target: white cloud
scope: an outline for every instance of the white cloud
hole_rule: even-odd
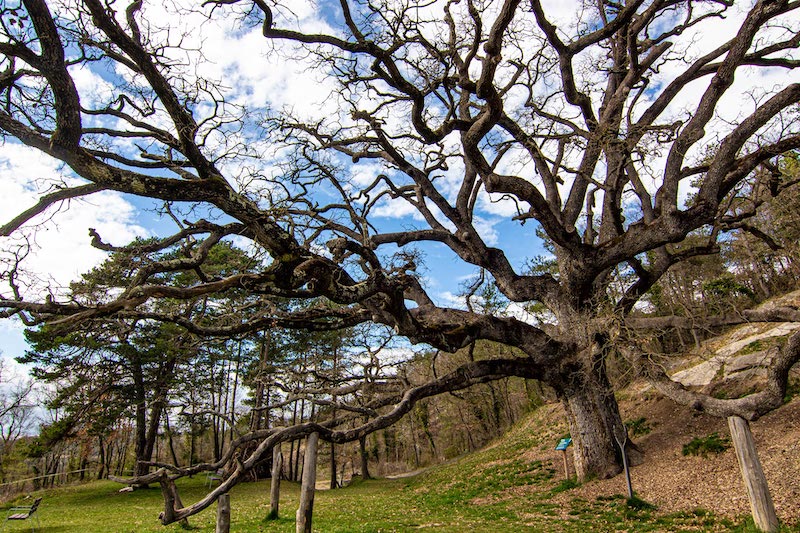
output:
[[[501,222],[501,219],[495,218],[490,219],[478,216],[473,217],[473,225],[480,236],[487,245],[494,246],[498,244],[499,240],[499,232],[495,226]]]
[[[478,205],[478,209],[485,214],[508,218],[518,215],[520,211],[525,212],[530,208],[528,202],[517,202],[512,200],[506,195],[494,193],[488,194],[482,191],[479,196]]]
[[[69,68],[69,73],[81,97],[81,104],[85,107],[94,105],[98,103],[101,105],[106,104],[113,99],[114,90],[112,85],[87,66],[83,64],[79,64]]]
[[[350,178],[348,182],[360,188],[365,187],[373,183],[376,179],[378,175],[387,173],[386,165],[376,162],[369,162],[352,165],[349,170]]]
[[[415,207],[405,200],[399,198],[395,199],[387,199],[383,201],[372,211],[372,215],[376,217],[391,218],[410,218],[417,221],[422,221],[423,219],[420,213]]]
[[[211,6],[198,10],[196,1],[180,1],[173,3],[156,2],[146,5],[140,20],[154,27],[163,26],[162,21],[169,21],[169,34],[162,32],[160,38],[170,39],[173,44],[181,44],[164,51],[170,56],[188,66],[183,74],[190,83],[194,77],[219,81],[215,89],[224,94],[227,101],[256,108],[267,106],[295,109],[299,112],[311,107],[326,114],[335,103],[331,97],[334,85],[322,75],[311,58],[297,45],[286,41],[265,39],[259,25],[248,25],[234,12],[235,8],[215,8],[210,20]],[[274,9],[275,24],[281,27],[300,27],[311,33],[336,33],[324,21],[311,1],[292,2],[291,10]]]
[[[454,293],[451,291],[442,291],[435,295],[434,298],[437,305],[457,309],[466,309],[466,305],[464,297]]]
[[[49,281],[58,286],[64,286],[98,264],[106,257],[106,253],[91,247],[88,228],[95,228],[106,242],[117,245],[126,244],[135,238],[147,235],[147,231],[135,223],[135,207],[117,193],[105,191],[91,196],[84,200],[74,200],[49,209],[35,218],[10,237],[0,237],[0,253],[3,260],[9,260],[13,251],[26,243],[20,236],[27,235],[31,250],[23,264],[25,275],[21,280],[33,291],[44,291],[44,284]],[[61,171],[59,165],[36,150],[12,143],[0,145],[0,171],[5,177],[0,183],[0,211],[3,215],[2,223],[6,223],[19,213],[35,204],[41,194],[53,187],[74,185],[78,182]],[[2,287],[3,294],[8,288]]]

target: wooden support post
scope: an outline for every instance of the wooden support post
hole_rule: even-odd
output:
[[[563,450],[562,450],[565,475],[565,479],[570,479],[568,463],[567,450],[565,449]]]
[[[267,517],[268,520],[276,520],[279,516],[280,483],[281,481],[283,462],[283,457],[281,451],[281,444],[279,443],[273,447],[270,493],[270,511]]]
[[[296,514],[296,533],[311,533],[312,529],[312,521],[313,505],[316,481],[316,471],[317,453],[319,438],[319,433],[314,432],[307,439],[303,466],[301,490],[299,507]]]
[[[634,495],[632,487],[630,471],[630,466],[627,459],[627,453],[624,446],[622,448],[622,454],[623,464],[626,480],[627,492],[629,500],[633,499]]]
[[[732,416],[728,418],[729,428],[744,482],[747,492],[755,525],[759,530],[770,533],[777,532],[779,527],[777,516],[762,467],[759,460],[749,424],[745,419],[737,416]]]
[[[216,529],[216,533],[230,533],[230,497],[228,493],[225,493],[219,496],[217,503]]]

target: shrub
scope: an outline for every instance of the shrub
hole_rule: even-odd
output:
[[[645,417],[641,417],[634,420],[627,422],[626,425],[631,432],[632,436],[641,436],[649,434],[652,430],[652,427],[647,423],[647,419]]]
[[[707,457],[711,454],[719,454],[730,448],[730,439],[726,437],[722,437],[716,432],[704,437],[695,437],[690,442],[683,446],[682,451],[683,455],[697,455]]]

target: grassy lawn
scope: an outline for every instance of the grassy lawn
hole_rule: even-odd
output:
[[[570,484],[556,484],[550,480],[552,473],[540,464],[523,465],[513,461],[489,466],[478,475],[450,476],[455,471],[469,471],[460,461],[415,478],[361,482],[337,491],[318,491],[315,502],[314,530],[322,532],[397,532],[423,529],[454,533],[474,533],[572,531],[576,532],[645,531],[751,531],[744,522],[735,524],[703,510],[665,515],[645,503],[631,505],[620,494],[589,501],[573,498],[566,507],[549,501],[555,494],[569,490]],[[82,486],[46,491],[39,512],[42,532],[182,532],[179,525],[161,526],[157,519],[161,506],[161,497],[159,488],[118,494],[119,485],[109,482],[95,482]],[[283,482],[280,519],[268,523],[263,520],[268,510],[269,481],[239,485],[231,492],[233,532],[294,532],[294,512],[297,506],[299,485]],[[214,531],[214,506],[189,520],[195,531]],[[185,503],[199,498],[205,489],[202,478],[183,482],[181,490]],[[542,492],[515,494],[514,488],[531,484],[541,484]],[[5,531],[25,531],[30,529],[30,523],[8,523]],[[796,526],[784,531],[800,531]]]
[[[752,531],[745,525],[719,519],[708,511],[698,510],[692,512],[663,515],[646,505],[630,505],[622,496],[616,495],[592,501],[573,499],[567,507],[554,505],[549,499],[563,489],[568,490],[569,484],[554,485],[533,496],[515,496],[511,489],[519,483],[538,483],[550,473],[537,466],[522,468],[517,463],[494,465],[480,480],[466,476],[449,480],[447,485],[431,485],[441,481],[442,472],[410,479],[366,481],[337,491],[319,491],[316,495],[314,529],[321,532],[398,532],[422,529],[453,533],[474,532],[496,533],[500,532],[597,531]],[[42,532],[172,532],[184,531],[179,525],[161,526],[156,519],[162,504],[159,488],[119,494],[119,485],[108,482],[95,482],[83,486],[46,491],[39,512]],[[231,492],[233,532],[294,532],[294,517],[299,489],[297,484],[285,483],[281,502],[282,518],[267,523],[263,519],[268,510],[268,493],[269,481],[240,485]],[[190,519],[194,531],[214,531],[214,507]],[[191,501],[202,494],[205,488],[201,478],[182,483],[183,500]],[[30,523],[8,523],[5,531],[28,531]],[[785,531],[799,531],[796,527]]]
[[[668,514],[641,500],[630,502],[620,495],[609,495],[588,501],[569,494],[575,482],[564,482],[549,463],[527,459],[533,451],[552,445],[553,435],[532,435],[530,429],[520,428],[513,431],[494,446],[434,468],[414,478],[373,480],[355,483],[343,489],[318,491],[315,499],[314,530],[322,533],[353,532],[373,533],[430,530],[445,533],[566,532],[603,532],[756,531],[743,517],[735,522],[721,518],[704,509]],[[85,485],[46,491],[38,512],[43,532],[102,532],[125,533],[184,531],[179,525],[161,526],[157,518],[162,506],[159,487],[128,493],[118,493],[120,485],[109,482],[94,482]],[[232,532],[295,532],[294,515],[298,501],[299,485],[286,482],[282,483],[281,518],[270,522],[263,521],[269,509],[269,481],[241,484],[231,492]],[[180,482],[182,500],[187,504],[199,499],[205,492],[205,476]],[[214,531],[215,510],[214,506],[189,519],[194,531]],[[30,531],[30,523],[9,523],[6,531]],[[800,524],[784,527],[781,531],[800,532]]]

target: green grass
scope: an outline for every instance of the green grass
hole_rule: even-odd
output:
[[[645,417],[641,417],[630,421],[625,424],[628,428],[634,437],[648,435],[652,430],[652,428]]]
[[[541,450],[553,447],[559,435],[533,431],[531,426],[521,426],[487,449],[457,459],[412,478],[357,481],[343,489],[318,491],[315,499],[314,530],[325,533],[371,533],[428,530],[440,533],[555,532],[659,532],[704,531],[709,532],[750,531],[747,520],[730,521],[704,509],[675,513],[666,513],[640,499],[630,500],[619,494],[604,496],[590,501],[577,496],[578,483],[564,479],[559,464],[533,459]],[[69,532],[103,533],[182,532],[180,525],[161,526],[157,518],[162,506],[159,487],[128,493],[118,493],[119,485],[109,482],[94,482],[86,485],[46,491],[39,512],[42,533]],[[280,518],[266,521],[269,510],[269,481],[238,485],[231,493],[232,532],[290,533],[295,531],[294,514],[298,503],[299,485],[283,482]],[[197,501],[205,492],[205,478],[198,477],[178,484],[185,504]],[[214,506],[189,519],[197,532],[214,532],[215,510]],[[29,524],[11,523],[5,531],[29,531]],[[781,530],[800,531],[799,524]]]
[[[708,457],[712,454],[718,454],[722,453],[731,447],[730,439],[726,437],[722,437],[716,432],[704,437],[695,437],[690,442],[683,446],[682,451],[683,455],[693,455],[697,456]]]

